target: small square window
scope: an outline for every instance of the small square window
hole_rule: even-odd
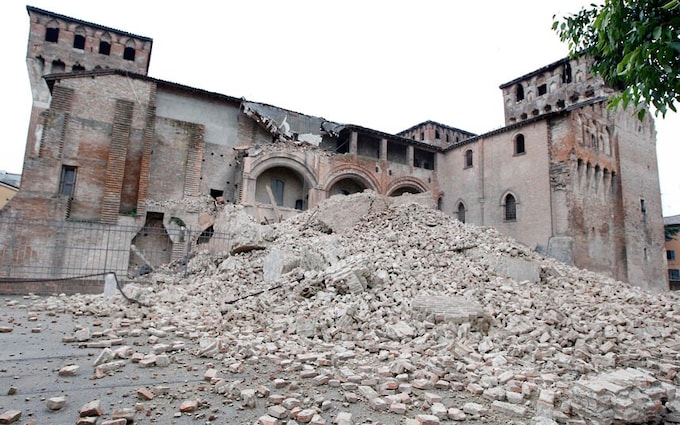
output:
[[[46,31],[45,37],[45,41],[56,43],[58,42],[59,30],[59,28],[47,28]]]
[[[123,57],[125,60],[134,61],[135,59],[135,49],[132,47],[126,47],[124,51]]]
[[[545,84],[541,84],[543,85],[538,86],[538,94],[539,96],[544,95],[547,93],[547,85]]]
[[[680,270],[678,269],[668,269],[668,274],[669,280],[673,281],[677,281],[680,280]]]
[[[85,47],[85,39],[84,35],[76,34],[74,38],[73,47],[77,49],[83,50]]]
[[[675,260],[676,258],[675,251],[673,250],[667,250],[666,252],[667,256],[667,260]]]
[[[105,41],[101,41],[99,47],[99,53],[105,55],[110,55],[110,51],[111,47],[110,43],[109,43]]]

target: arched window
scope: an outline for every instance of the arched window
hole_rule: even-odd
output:
[[[521,84],[517,84],[515,92],[516,96],[516,101],[518,102],[524,99],[524,90],[522,85]]]
[[[58,73],[65,72],[65,63],[60,60],[57,59],[52,62],[51,69],[50,73]]]
[[[459,202],[457,209],[457,212],[456,212],[458,220],[463,223],[467,222],[466,221],[466,216],[465,218],[466,211],[465,204],[464,206],[463,202]]]
[[[473,151],[470,149],[465,152],[465,168],[469,168],[473,166]]]
[[[516,206],[516,201],[515,197],[511,194],[507,194],[504,201],[504,221],[516,221],[517,217]]]
[[[514,154],[516,155],[520,155],[525,153],[525,139],[523,134],[519,134],[515,137],[514,146]]]

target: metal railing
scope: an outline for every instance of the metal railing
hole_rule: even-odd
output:
[[[208,249],[214,252],[229,250],[230,241],[227,235],[214,232],[211,228],[201,232],[184,227],[166,228],[162,223],[146,226],[119,224],[114,225],[95,222],[48,220],[7,217],[0,217],[0,282],[55,281],[81,278],[113,271],[123,281],[145,274],[162,265],[174,262],[185,263],[193,251]]]

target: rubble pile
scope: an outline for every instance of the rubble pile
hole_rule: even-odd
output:
[[[198,252],[183,270],[172,264],[126,285],[125,294],[138,302],[129,302],[122,297],[82,296],[47,298],[37,301],[31,308],[111,318],[108,342],[134,332],[149,336],[149,347],[108,349],[96,367],[101,378],[133,361],[139,367],[154,367],[156,361],[172,366],[173,352],[188,351],[213,365],[205,372],[212,392],[262,412],[256,424],[353,423],[359,405],[373,412],[393,416],[393,423],[430,424],[467,420],[483,423],[643,423],[673,419],[680,357],[680,318],[676,294],[650,294],[617,281],[548,259],[489,228],[464,224],[422,203],[418,196],[387,198],[368,192],[330,200],[283,223],[264,226],[256,245],[249,241],[226,252]],[[252,387],[231,375],[269,372],[270,385]]]

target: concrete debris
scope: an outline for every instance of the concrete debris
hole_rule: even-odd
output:
[[[620,282],[546,258],[489,228],[467,225],[422,204],[424,196],[382,197],[369,192],[333,198],[282,223],[261,226],[226,204],[214,219],[215,232],[228,232],[233,241],[229,249],[218,252],[205,243],[180,274],[169,264],[124,286],[127,294],[144,303],[129,303],[119,295],[111,297],[80,295],[35,300],[31,309],[109,318],[112,332],[98,333],[88,328],[77,329],[70,341],[86,350],[103,341],[114,341],[122,348],[100,347],[94,364],[104,375],[144,368],[192,368],[190,364],[178,361],[179,353],[190,353],[196,360],[193,372],[200,387],[238,408],[253,423],[353,424],[373,417],[384,423],[435,424],[450,421],[477,423],[644,423],[679,416],[680,403],[676,399],[680,352],[680,304],[675,293],[652,294]],[[198,394],[173,395],[182,402],[175,414],[208,415]],[[163,389],[137,389],[137,401],[158,401]],[[99,406],[81,410],[81,416],[97,416]],[[267,376],[267,381],[256,381],[253,376]]]
[[[11,424],[17,421],[21,418],[22,412],[21,410],[8,410],[0,414],[0,424]]]
[[[57,396],[59,397],[52,397],[48,399],[46,404],[48,409],[51,410],[58,410],[62,409],[66,402],[66,401],[65,397],[61,396]]]
[[[68,376],[75,376],[79,370],[80,366],[76,365],[68,365],[64,367],[63,367],[58,371],[58,375],[61,376],[67,377]]]
[[[592,424],[605,425],[621,422],[632,423],[642,423],[660,420],[664,402],[674,399],[674,394],[669,394],[669,390],[675,393],[675,387],[666,387],[649,373],[635,368],[626,368],[603,373],[593,376],[585,376],[578,380],[568,393],[568,398],[572,411],[582,417],[589,418]]]
[[[103,411],[101,408],[101,400],[94,400],[87,403],[81,407],[80,412],[80,417],[97,417],[102,415]]]

